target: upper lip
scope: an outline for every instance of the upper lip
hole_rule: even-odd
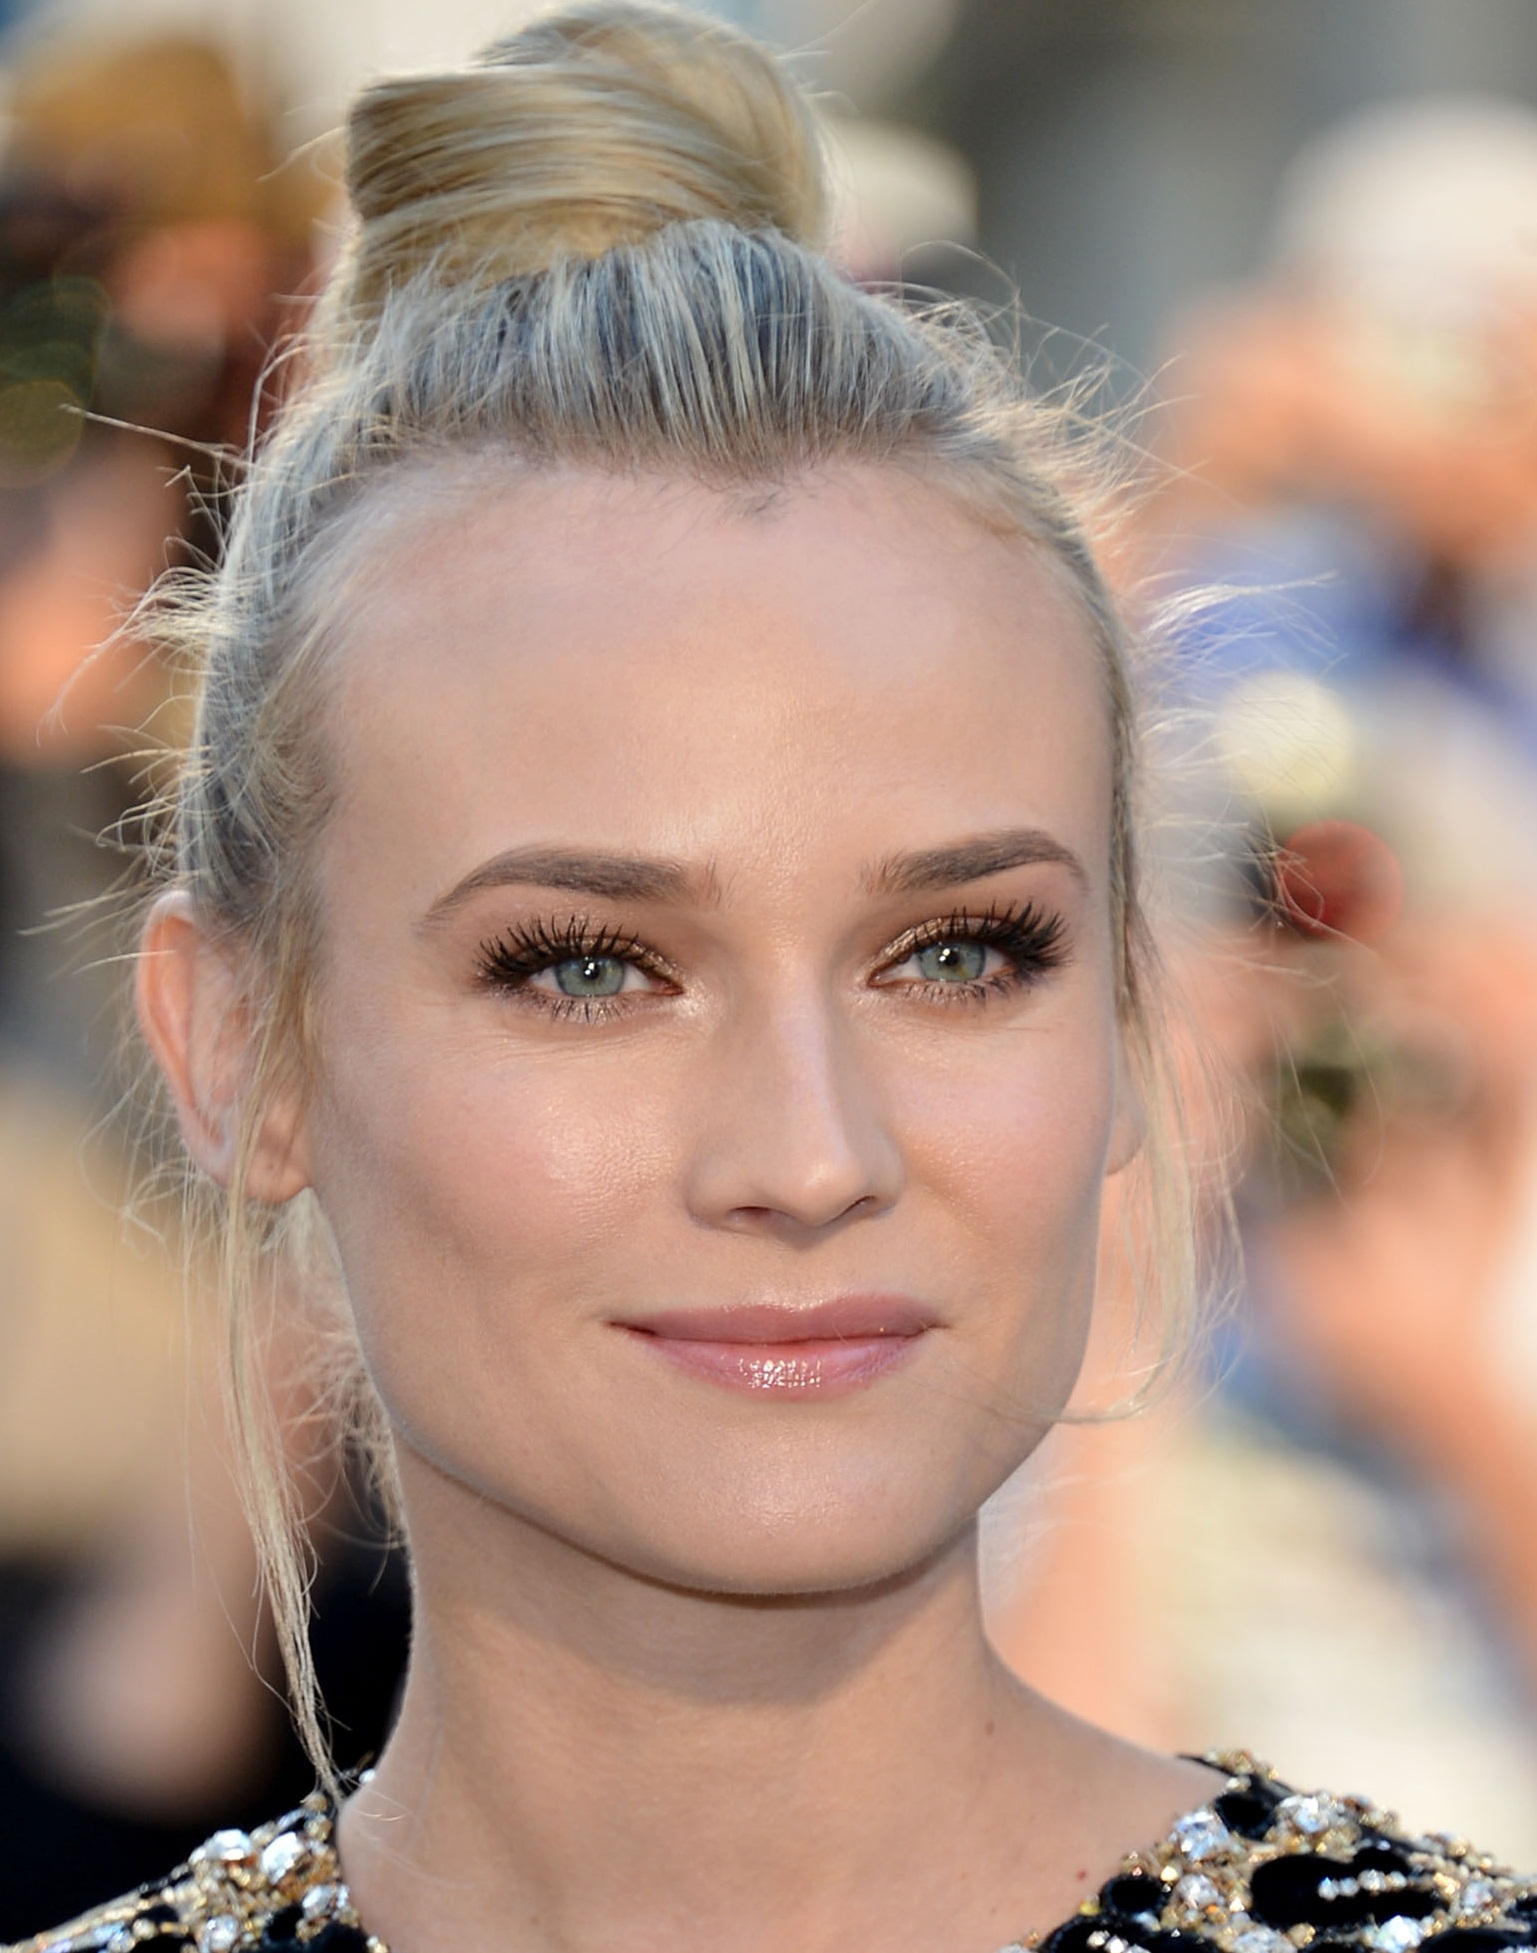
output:
[[[914,1336],[937,1325],[937,1313],[908,1297],[883,1294],[850,1294],[808,1304],[752,1303],[699,1308],[676,1308],[625,1318],[620,1326],[672,1340],[762,1345],[808,1341],[842,1341]]]

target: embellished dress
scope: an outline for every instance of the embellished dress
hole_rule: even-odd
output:
[[[1407,1835],[1390,1815],[1361,1798],[1297,1792],[1246,1755],[1222,1753],[1202,1759],[1229,1774],[1226,1788],[1178,1820],[1161,1842],[1128,1854],[1117,1873],[1052,1932],[1027,1934],[1000,1953],[1338,1953],[1486,1953],[1531,1946],[1537,1938],[1537,1881],[1516,1877],[1461,1839],[1442,1833]],[[329,1953],[389,1953],[358,1917],[340,1877],[334,1842],[334,1808],[320,1792],[289,1814],[254,1831],[218,1831],[168,1878],[9,1951],[19,1953]]]

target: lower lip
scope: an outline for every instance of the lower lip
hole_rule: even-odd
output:
[[[873,1382],[905,1361],[925,1333],[766,1343],[701,1341],[630,1331],[676,1368],[722,1387],[744,1393],[780,1397],[823,1397],[844,1394]]]

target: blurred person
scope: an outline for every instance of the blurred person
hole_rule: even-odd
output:
[[[1035,396],[971,326],[862,289],[825,253],[826,191],[816,122],[783,66],[753,41],[666,7],[594,0],[533,22],[460,69],[387,79],[362,92],[348,125],[355,230],[315,316],[311,375],[252,462],[220,567],[145,616],[198,653],[199,703],[138,967],[138,1005],[223,1246],[236,1351],[293,1307],[328,1325],[411,1546],[415,1623],[402,1709],[375,1769],[353,1782],[337,1770],[306,1659],[302,1542],[259,1398],[246,1400],[247,1481],[319,1787],[299,1808],[250,1831],[223,1828],[169,1877],[33,1943],[63,1949],[166,1936],[216,1948],[837,1949],[1339,1949],[1404,1953],[1435,1933],[1522,1945],[1537,1890],[1450,1836],[1403,1832],[1370,1800],[1294,1790],[1252,1758],[1159,1755],[1067,1714],[1007,1671],[985,1634],[978,1583],[978,1513],[1067,1412],[1095,1309],[1106,1186],[1146,1199],[1144,1299],[1168,1347],[1190,1296],[1194,1221],[1142,867],[1141,741],[1130,634],[1095,557],[1080,422]]]
[[[7,1041],[68,1079],[94,1084],[111,1031],[93,1021],[102,988],[57,981],[58,944],[17,934],[104,887],[113,869],[89,840],[135,799],[123,729],[145,723],[170,677],[114,629],[128,603],[164,568],[171,536],[195,552],[212,541],[197,498],[217,486],[212,450],[244,439],[257,377],[290,293],[307,274],[317,187],[281,169],[222,55],[198,41],[170,40],[82,45],[44,41],[14,67],[0,204],[0,494],[6,544],[0,570],[0,753],[10,814],[1,831],[11,922],[0,967]]]
[[[1537,674],[1531,629],[1537,557],[1537,256],[1528,215],[1537,196],[1537,112],[1517,103],[1471,99],[1401,103],[1375,108],[1302,151],[1282,184],[1271,268],[1251,289],[1199,309],[1179,327],[1165,383],[1173,400],[1163,423],[1171,475],[1154,524],[1187,574],[1210,561],[1223,580],[1241,580],[1244,561],[1265,581],[1314,578],[1331,668],[1348,676],[1425,667],[1489,705],[1532,750]],[[1288,618],[1272,608],[1261,653],[1285,652]],[[1294,657],[1310,660],[1307,612],[1294,615]]]
[[[168,560],[199,558],[217,545],[203,499],[218,495],[222,452],[246,439],[256,377],[307,276],[322,179],[277,166],[262,114],[247,104],[223,55],[194,39],[123,41],[97,35],[88,44],[42,41],[18,58],[0,189],[0,1159],[0,1832],[0,1937],[100,1893],[99,1878],[130,1884],[205,1828],[205,1812],[302,1788],[303,1759],[288,1741],[283,1710],[250,1652],[264,1644],[250,1540],[229,1490],[205,1349],[184,1331],[175,1230],[164,1207],[129,1241],[113,1217],[128,1182],[112,929],[87,925],[125,873],[121,827],[143,790],[135,726],[164,741],[177,711],[173,673],[115,625]],[[401,1648],[400,1603],[376,1546],[351,1547],[330,1541],[332,1618],[357,1611],[350,1590],[381,1581],[377,1655],[360,1630],[338,1676],[352,1719],[377,1741]],[[197,1485],[197,1543],[189,1538],[186,1479]]]
[[[1224,895],[1231,971],[1210,964],[1199,985],[1252,1103],[1240,1197],[1251,1268],[1246,1306],[1226,1339],[1227,1372],[1203,1419],[1129,1467],[1152,1483],[1127,1496],[1111,1460],[1084,1470],[1095,1512],[1074,1550],[1086,1564],[1126,1565],[1129,1529],[1159,1496],[1214,1510],[1197,1591],[1246,1590],[1277,1605],[1227,1613],[1216,1662],[1202,1610],[1181,1605],[1193,1556],[1142,1569],[1136,1604],[1166,1621],[1167,1657],[1140,1690],[1182,1740],[1210,1740],[1250,1703],[1255,1673],[1310,1678],[1272,1696],[1264,1740],[1336,1773],[1354,1756],[1416,1810],[1457,1782],[1508,1851],[1537,1848],[1537,1303],[1530,1243],[1537,1209],[1537,298],[1537,115],[1515,103],[1397,103],[1370,111],[1301,154],[1283,187],[1271,271],[1251,289],[1208,305],[1182,327],[1163,423],[1171,474],[1146,513],[1142,544],[1170,594],[1214,582],[1227,597],[1186,639],[1190,685],[1212,711],[1214,789],[1248,833]],[[1229,1541],[1236,1484],[1286,1528],[1293,1572]],[[1392,1747],[1382,1704],[1396,1694],[1421,1704]]]

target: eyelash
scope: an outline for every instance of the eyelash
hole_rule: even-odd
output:
[[[900,939],[881,967],[890,968],[933,946],[955,943],[976,943],[1002,952],[1014,967],[963,983],[922,982],[921,988],[946,1004],[986,1001],[987,997],[1024,990],[1067,962],[1065,918],[1028,902],[991,907],[977,914],[958,911],[920,926]]]
[[[555,1018],[588,1022],[610,1018],[629,1006],[621,997],[568,997],[533,987],[532,977],[577,958],[611,958],[629,964],[654,980],[672,981],[670,969],[638,940],[593,924],[583,916],[562,921],[520,924],[479,944],[475,974],[480,985],[506,996],[516,996]],[[876,974],[891,969],[932,946],[971,942],[1000,951],[1013,967],[961,983],[917,979],[906,985],[945,1005],[984,1003],[993,997],[1025,990],[1068,960],[1065,919],[1028,901],[1015,905],[995,905],[979,913],[956,911],[907,932],[889,951]]]
[[[564,962],[582,958],[610,958],[631,964],[649,977],[666,980],[669,973],[659,960],[634,939],[596,925],[581,916],[557,923],[534,922],[510,927],[502,936],[481,942],[478,952],[476,974],[480,984],[499,993],[536,1001],[536,1007],[559,1019],[575,1017],[585,1021],[612,1015],[618,999],[567,997],[533,988],[529,979]]]

